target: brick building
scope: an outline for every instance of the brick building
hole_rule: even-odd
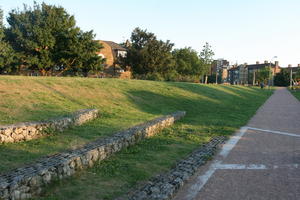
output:
[[[266,62],[260,64],[259,62],[256,62],[256,64],[251,64],[249,65],[246,63],[242,65],[236,66],[228,70],[228,81],[232,84],[249,84],[254,85],[258,84],[257,75],[258,71],[267,67],[271,67],[271,83],[273,86],[274,76],[278,73],[279,73],[281,69],[277,60],[275,63],[269,63],[268,61],[264,61]]]
[[[248,70],[248,84],[250,84],[254,85],[258,84],[257,78],[256,77],[256,73],[261,69],[263,69],[267,67],[271,67],[272,72],[271,77],[271,84],[273,85],[274,80],[274,76],[278,73],[279,73],[281,69],[278,61],[275,61],[275,63],[270,63],[267,61],[263,61],[265,62],[260,64],[257,60],[256,64],[249,65],[247,66]]]
[[[113,76],[113,77],[117,76],[121,76],[124,71],[119,65],[119,59],[122,58],[126,57],[127,53],[127,49],[124,47],[116,43],[111,41],[107,41],[99,40],[99,43],[101,43],[103,47],[97,54],[103,58],[105,58],[104,75],[107,76]]]

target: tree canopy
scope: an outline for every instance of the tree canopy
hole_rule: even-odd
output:
[[[0,7],[0,72],[2,72],[6,70],[10,70],[11,68],[11,64],[13,61],[13,51],[11,47],[8,42],[5,41],[5,35],[4,33],[5,31],[3,23],[3,12]]]
[[[188,47],[188,48],[175,49],[173,52],[173,56],[175,60],[175,68],[178,73],[184,75],[194,75],[199,76],[202,74],[203,68],[203,63],[201,59],[199,58],[198,53],[194,50],[192,48]]]
[[[208,75],[210,72],[211,67],[213,60],[214,53],[212,49],[211,48],[211,47],[207,41],[203,47],[202,51],[200,53],[200,58],[202,59],[203,65],[202,72],[204,76],[205,74],[205,78],[204,82],[207,83],[208,79]]]
[[[3,18],[1,8],[0,11],[0,73],[47,75],[82,75],[86,76],[91,72],[100,72],[103,68],[105,59],[97,55],[103,47],[95,38],[93,31],[83,31],[77,26],[75,18],[66,11],[63,7],[41,3],[34,2],[32,6],[24,5],[23,9],[15,9],[9,12],[7,19],[7,26],[3,26]],[[153,33],[136,27],[131,33],[130,42],[125,45],[127,48],[127,56],[122,58],[118,57],[113,63],[123,66],[126,70],[130,68],[136,78],[142,78],[154,80],[193,81],[199,81],[201,76],[209,74],[213,56],[214,54],[210,46],[207,42],[200,53],[189,47],[173,49],[174,45],[168,40],[164,41],[160,39]]]
[[[25,5],[24,6],[23,10],[11,10],[7,19],[9,26],[6,31],[6,35],[7,39],[12,46],[15,52],[19,53],[19,65],[34,70],[40,71],[42,75],[48,74],[58,69],[64,71],[70,70],[86,72],[95,68],[95,66],[101,66],[102,59],[96,55],[96,52],[100,50],[101,46],[98,42],[94,41],[94,35],[92,31],[88,32],[84,32],[77,27],[74,16],[68,14],[63,7],[48,5],[44,3],[40,4],[34,2],[33,8]]]
[[[272,73],[271,70],[272,70],[271,67],[265,67],[265,68],[258,70],[257,75],[257,80],[266,84],[268,79],[269,80],[270,80],[271,74]]]
[[[174,61],[171,52],[174,45],[167,40],[167,41],[158,40],[154,34],[146,31],[139,28],[135,28],[131,35],[131,45],[128,50],[126,61],[127,65],[131,66],[133,73],[139,75],[145,75],[151,73],[159,73],[163,75],[167,73],[172,69],[174,65]]]

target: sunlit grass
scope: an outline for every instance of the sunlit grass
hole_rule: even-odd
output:
[[[230,135],[239,127],[245,125],[250,118],[264,101],[271,95],[272,91],[239,86],[229,86],[203,85],[191,83],[160,82],[133,80],[70,78],[0,76],[0,124],[7,124],[24,121],[40,120],[68,114],[76,110],[86,108],[99,108],[101,117],[82,126],[76,127],[60,133],[55,133],[48,137],[21,143],[0,145],[0,168],[2,172],[35,160],[43,156],[60,152],[66,149],[78,147],[97,138],[110,135],[117,131],[178,110],[187,110],[187,115],[172,127],[165,130],[161,133],[134,146],[122,151],[106,161],[98,163],[94,168],[80,173],[74,177],[52,184],[43,197],[37,198],[46,200],[79,199],[112,199],[156,174],[168,170],[176,161],[181,159],[202,143],[207,142],[213,135]]]
[[[290,90],[290,91],[300,102],[300,86],[298,86],[298,88],[297,86],[295,90]]]

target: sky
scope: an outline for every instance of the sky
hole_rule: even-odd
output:
[[[84,0],[44,0],[46,3],[63,6],[70,14],[74,15],[78,26],[86,31],[93,30],[96,34],[96,39],[114,41],[118,43],[123,42],[130,37],[132,31],[135,27],[139,27],[148,31],[155,33],[159,39],[168,40],[175,44],[175,48],[191,47],[200,52],[205,42],[209,43],[215,53],[214,59],[224,58],[228,60],[233,64],[251,63],[269,61],[279,61],[280,67],[285,67],[289,64],[296,66],[300,61],[300,0]],[[32,5],[34,0],[0,0],[0,6],[4,12],[5,17],[13,9],[18,8],[23,9],[23,4]],[[43,2],[39,0],[35,2]]]

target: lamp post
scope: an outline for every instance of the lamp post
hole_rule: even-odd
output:
[[[293,72],[292,69],[292,65],[290,68],[290,89],[293,89],[293,81],[292,76]]]
[[[277,58],[277,56],[273,56],[273,57],[270,61],[269,68],[270,70],[269,75],[268,86],[270,89],[271,84],[271,80],[272,70],[271,64],[273,59]]]

